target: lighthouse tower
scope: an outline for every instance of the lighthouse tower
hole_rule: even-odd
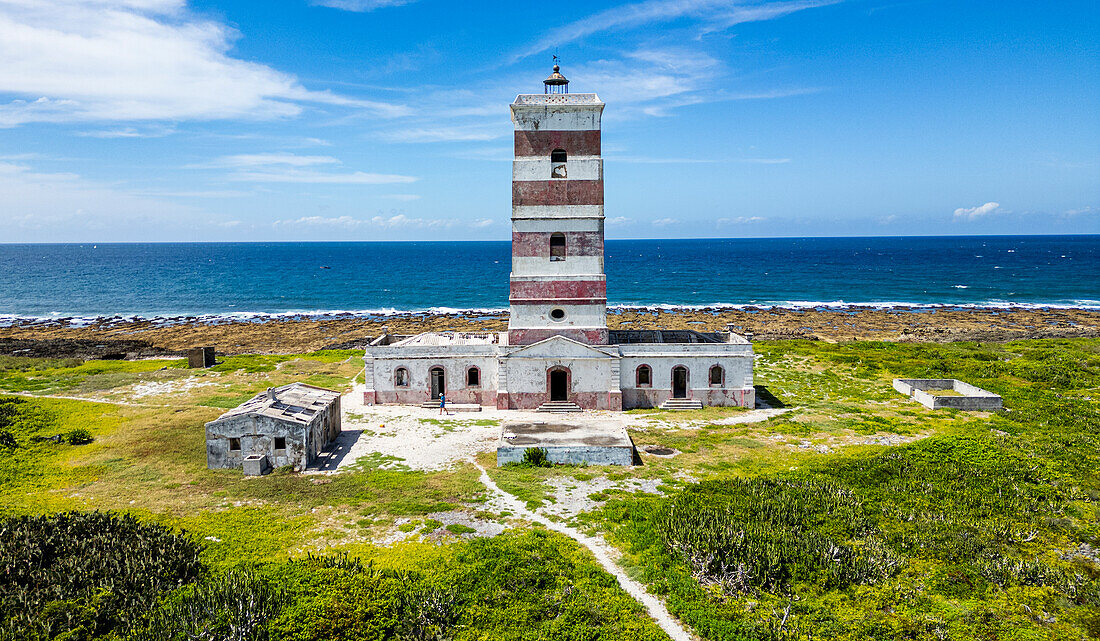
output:
[[[569,94],[567,81],[556,64],[551,75],[544,81],[544,94],[519,94],[510,106],[515,129],[515,150],[512,189],[512,269],[510,277],[510,313],[507,342],[511,345],[528,345],[558,334],[591,345],[608,345],[606,314],[606,279],[604,271],[604,193],[600,122],[604,105],[596,94]]]

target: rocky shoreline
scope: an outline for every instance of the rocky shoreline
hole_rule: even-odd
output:
[[[214,345],[220,353],[295,353],[322,349],[359,348],[386,328],[392,334],[412,334],[428,331],[501,331],[507,327],[507,313],[474,311],[449,313],[401,313],[386,315],[337,314],[321,316],[287,316],[265,319],[238,319],[226,317],[183,317],[167,319],[102,318],[98,319],[13,319],[0,329],[0,355],[96,358],[134,358],[180,354],[191,346]],[[756,340],[803,339],[830,341],[875,340],[910,342],[999,341],[1033,338],[1100,337],[1100,310],[1052,308],[866,307],[854,306],[822,308],[757,307],[682,309],[633,308],[608,310],[608,322],[610,329],[693,329],[699,331],[721,331],[730,326],[739,333],[751,333]]]

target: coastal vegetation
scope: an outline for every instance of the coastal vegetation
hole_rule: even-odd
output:
[[[630,469],[525,466],[491,467],[491,454],[479,458],[499,487],[540,510],[558,507],[560,488],[592,487],[589,510],[553,516],[602,536],[622,553],[620,563],[704,639],[1083,639],[1100,633],[1100,339],[1053,339],[990,343],[927,343],[768,341],[756,342],[758,394],[776,408],[754,423],[745,411],[632,414],[631,436],[643,454],[643,465]],[[89,361],[7,358],[0,361],[0,391],[21,394],[0,396],[0,578],[51,544],[57,550],[55,570],[35,569],[34,591],[14,599],[10,580],[0,597],[7,632],[31,630],[41,638],[184,638],[189,625],[229,631],[244,639],[476,638],[665,639],[641,609],[578,543],[492,508],[472,463],[431,471],[387,467],[381,455],[337,475],[320,477],[280,471],[259,480],[244,480],[239,472],[206,469],[202,425],[235,400],[288,381],[313,379],[341,389],[359,372],[358,351],[338,351],[279,356],[236,356],[211,370],[186,370],[180,361]],[[892,377],[959,378],[1001,395],[1008,411],[992,414],[927,409],[893,391]],[[112,552],[81,560],[79,550],[132,550],[125,563],[152,579],[138,587],[101,579]],[[458,511],[508,529],[488,538],[439,515]],[[43,539],[47,523],[63,523],[73,540]],[[168,540],[176,542],[155,560],[140,546]],[[46,438],[85,430],[87,439]],[[397,531],[403,542],[379,544]]]

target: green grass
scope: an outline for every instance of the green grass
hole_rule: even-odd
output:
[[[602,533],[623,552],[622,563],[705,639],[1032,639],[1077,639],[1100,636],[1100,566],[1070,552],[1084,545],[1100,548],[1100,339],[952,344],[757,342],[756,384],[790,410],[760,423],[721,425],[713,422],[744,410],[638,413],[630,435],[638,446],[668,447],[682,452],[673,458],[643,455],[644,465],[633,468],[496,468],[492,452],[478,458],[499,486],[534,507],[553,501],[550,482],[658,480],[667,497],[612,489],[592,495],[602,504],[580,518],[584,527]],[[88,362],[0,358],[0,389],[69,395],[125,394],[134,383],[195,380],[217,384],[151,398],[162,407],[123,406],[44,398],[0,402],[0,427],[14,434],[19,447],[0,452],[0,515],[51,513],[67,509],[109,508],[190,530],[206,545],[203,558],[215,571],[245,562],[279,566],[288,557],[328,548],[351,551],[382,567],[449,581],[484,605],[466,638],[509,638],[508,624],[551,638],[586,638],[578,630],[598,630],[601,638],[632,638],[612,618],[635,611],[582,549],[553,535],[527,530],[480,544],[438,534],[470,534],[424,520],[427,515],[480,504],[486,498],[473,465],[433,473],[407,470],[396,457],[370,456],[340,475],[315,477],[281,471],[258,480],[205,467],[203,424],[243,397],[289,380],[349,380],[358,373],[357,351],[305,355],[233,357],[213,372],[186,370],[169,362]],[[1003,396],[1007,413],[931,411],[891,389],[891,378],[959,378]],[[368,538],[406,517],[399,531],[434,531],[431,541],[374,549]],[[682,546],[662,528],[677,502],[710,522],[683,521],[699,537]],[[718,549],[733,564],[740,549],[757,551],[750,560],[766,560],[747,577],[699,560]],[[81,446],[31,440],[86,428],[94,441]],[[428,419],[425,423],[453,430],[490,422]],[[585,611],[564,586],[570,583],[594,605]],[[846,498],[836,505],[818,504],[820,495],[835,491]],[[497,609],[508,598],[519,599],[515,613]],[[887,566],[861,565],[861,560],[888,559]],[[338,607],[322,598],[314,613]],[[743,549],[729,543],[744,533]],[[485,581],[484,590],[464,581]]]

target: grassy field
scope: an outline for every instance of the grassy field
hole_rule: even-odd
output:
[[[736,408],[681,412],[631,412],[630,435],[643,454],[643,465],[628,469],[592,467],[495,468],[488,452],[480,459],[499,486],[536,508],[560,507],[563,489],[584,492],[594,509],[558,515],[606,538],[623,553],[621,563],[705,639],[1078,639],[1100,636],[1100,340],[1076,339],[984,344],[825,343],[792,341],[756,342],[758,394],[779,410],[763,418]],[[184,529],[203,545],[201,560],[215,577],[243,564],[259,564],[261,577],[284,577],[299,590],[282,616],[308,626],[337,611],[339,590],[389,591],[386,572],[414,572],[417,590],[449,585],[457,618],[452,638],[662,638],[661,633],[577,544],[487,509],[477,470],[470,463],[435,472],[379,468],[369,462],[326,478],[280,472],[257,480],[205,468],[204,422],[269,386],[300,380],[344,390],[360,370],[357,351],[277,356],[236,356],[208,371],[186,370],[182,361],[89,361],[0,358],[0,392],[21,393],[0,399],[0,517],[101,509],[129,512],[148,522]],[[1003,396],[1008,411],[994,414],[927,409],[892,390],[891,377],[962,379]],[[513,527],[507,535],[484,540],[428,516],[458,510]],[[349,553],[372,565],[368,573],[285,562],[318,552]],[[405,638],[372,631],[370,608],[358,612],[358,636],[291,636],[284,621],[280,638]],[[81,445],[35,439],[69,433],[86,429],[94,440]],[[396,531],[425,533],[394,546],[376,545]]]

